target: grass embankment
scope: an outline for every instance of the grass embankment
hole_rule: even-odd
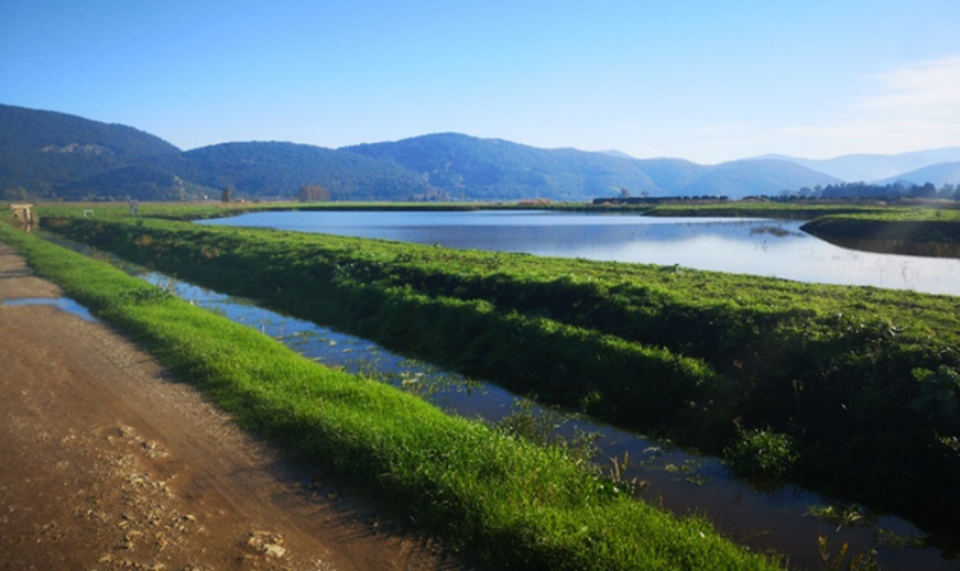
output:
[[[183,219],[187,217],[195,219],[213,218],[267,210],[280,210],[296,208],[297,203],[232,203],[226,204],[208,201],[183,203],[169,202],[143,202],[138,205],[138,212],[140,216],[171,219]],[[104,218],[117,219],[129,217],[130,209],[129,203],[117,202],[93,202],[91,203],[46,203],[38,205],[35,209],[41,216],[55,217],[64,216],[88,216],[98,219]]]
[[[0,225],[0,240],[12,245],[25,255],[38,274],[59,284],[69,295],[137,340],[182,379],[193,383],[237,419],[240,424],[274,444],[368,488],[372,494],[406,512],[419,526],[447,537],[451,545],[465,547],[492,564],[527,569],[776,569],[775,562],[749,553],[718,536],[705,521],[694,516],[679,520],[633,498],[580,465],[562,448],[540,448],[478,422],[447,416],[431,405],[391,387],[336,371],[305,360],[273,339],[192,305],[111,267]]]
[[[726,447],[746,469],[769,464],[789,479],[916,517],[949,525],[960,506],[960,441],[960,382],[955,371],[960,363],[960,298],[866,288],[816,285],[679,268],[596,262],[470,251],[340,237],[203,226],[161,221],[116,222],[68,220],[57,231],[222,291],[258,298],[282,310],[372,338],[392,348],[406,351],[623,425],[663,435],[718,453]],[[765,442],[789,444],[780,458],[770,458]]]
[[[645,213],[651,216],[674,217],[727,217],[750,218],[767,218],[801,220],[808,220],[827,215],[855,213],[878,213],[891,211],[891,207],[879,205],[868,205],[845,202],[829,204],[802,204],[778,202],[743,202],[737,201],[712,204],[670,204],[658,205]]]
[[[531,208],[517,203],[482,203],[460,202],[417,203],[409,202],[321,202],[311,203],[289,202],[237,202],[225,203],[206,201],[189,203],[159,202],[145,202],[138,205],[137,216],[176,220],[217,218],[264,211],[331,211],[342,210],[391,211],[470,211],[482,209],[502,209],[507,210]],[[130,217],[130,203],[114,202],[95,202],[86,204],[72,203],[45,203],[36,208],[45,216],[53,217],[68,216],[82,216],[84,211],[89,211],[89,217],[97,219],[120,219]]]
[[[806,223],[801,229],[819,238],[841,246],[873,251],[911,255],[923,255],[945,257],[960,257],[960,209],[912,209],[883,212],[824,216]]]

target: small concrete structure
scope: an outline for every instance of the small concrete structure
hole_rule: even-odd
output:
[[[33,223],[33,218],[31,209],[33,205],[31,204],[10,204],[10,208],[13,213],[14,219],[22,223],[29,225]]]

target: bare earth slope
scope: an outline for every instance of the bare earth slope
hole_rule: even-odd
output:
[[[228,417],[209,406],[194,389],[173,379],[147,355],[107,327],[48,306],[0,306],[0,570],[11,569],[372,569],[460,569],[460,563],[438,555],[428,542],[395,531],[372,510],[344,497],[343,491],[316,481],[304,484],[305,476],[234,426]],[[0,303],[11,298],[60,296],[57,287],[32,276],[22,259],[0,243]]]

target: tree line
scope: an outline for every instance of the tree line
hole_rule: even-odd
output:
[[[899,182],[882,185],[857,182],[830,184],[826,186],[804,187],[797,190],[786,190],[781,192],[781,196],[788,197],[795,196],[801,198],[900,198],[906,197],[915,198],[960,200],[960,185],[945,183],[938,189],[935,185],[929,182],[923,185],[912,184]]]

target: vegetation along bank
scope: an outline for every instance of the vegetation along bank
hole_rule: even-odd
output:
[[[103,263],[81,256],[0,223],[0,240],[19,249],[40,276],[58,283],[73,298],[138,341],[183,380],[194,383],[243,426],[281,448],[362,486],[427,530],[443,535],[451,546],[467,550],[496,567],[531,569],[778,569],[777,561],[748,552],[721,537],[700,517],[677,518],[633,498],[628,486],[618,485],[587,468],[571,450],[559,447],[541,448],[483,423],[449,416],[421,400],[389,386],[324,367],[303,358],[268,336],[192,305]],[[145,230],[139,242],[146,247]]]
[[[218,290],[254,298],[289,313],[343,329],[550,402],[576,409],[614,423],[726,455],[743,473],[769,478],[785,478],[850,499],[884,507],[919,520],[950,526],[960,503],[960,415],[956,414],[960,392],[960,298],[872,288],[830,286],[668,267],[541,258],[527,255],[491,253],[321,235],[215,227],[160,220],[45,219],[48,226],[65,235]]]
[[[944,257],[960,257],[960,209],[913,209],[908,211],[896,212],[887,211],[824,216],[814,219],[802,226],[802,230],[837,245],[859,249],[908,255],[918,255]]]

